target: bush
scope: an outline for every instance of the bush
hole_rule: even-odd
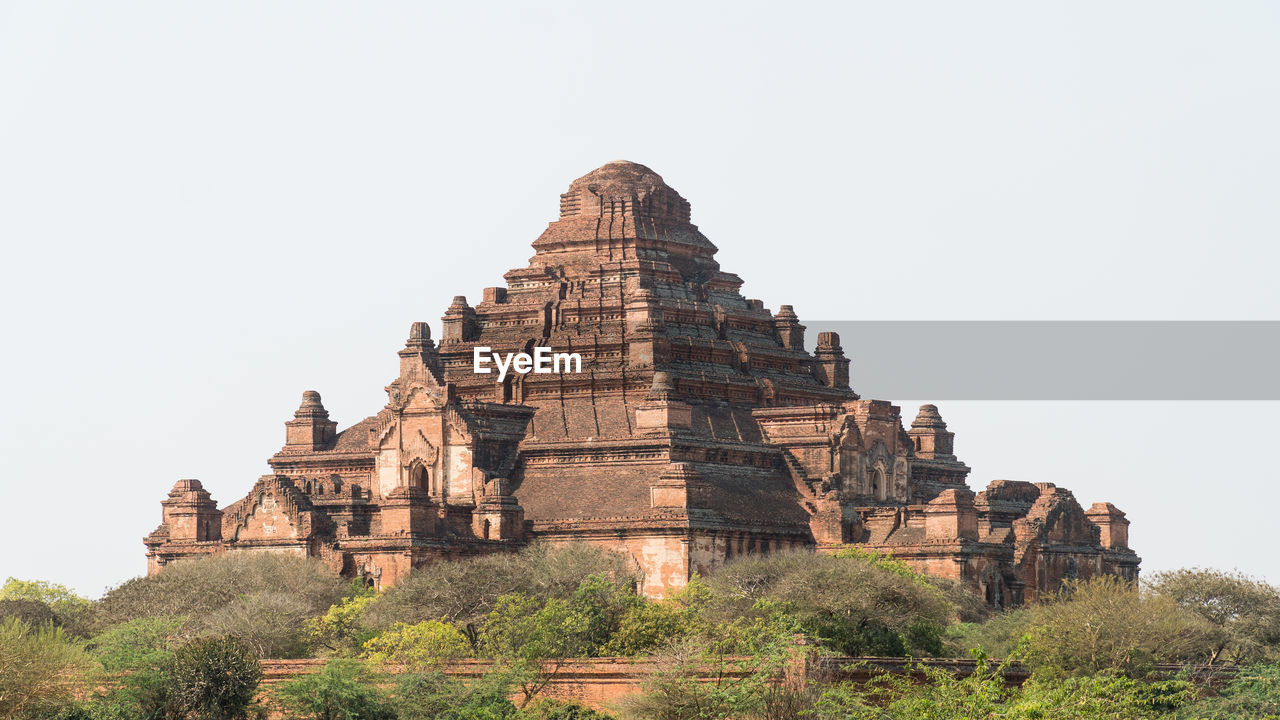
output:
[[[786,609],[799,620],[804,631],[830,649],[850,655],[936,655],[944,653],[943,632],[955,610],[932,584],[897,561],[845,551],[842,557],[800,551],[743,559],[725,566],[709,579],[712,595],[710,606],[713,617],[725,621],[754,614],[757,608]]]
[[[519,717],[519,712],[509,698],[515,686],[525,680],[518,671],[495,669],[470,682],[448,677],[438,672],[402,676],[396,686],[393,700],[400,720],[514,720]]]
[[[27,599],[6,599],[0,601],[0,620],[12,618],[19,620],[33,626],[45,624],[60,625],[56,614],[50,606],[42,601]]]
[[[309,620],[322,611],[323,598],[313,598],[282,592],[259,592],[237,598],[199,618],[193,625],[201,635],[216,637],[220,636],[237,638],[261,658],[294,658],[306,656],[309,651]]]
[[[347,583],[317,560],[287,554],[252,552],[232,552],[203,558],[179,561],[168,566],[155,575],[133,579],[109,591],[100,602],[102,624],[111,625],[142,617],[173,616],[185,615],[194,620],[210,617],[243,597],[266,594],[290,597],[289,605],[305,606],[311,616],[319,615],[343,596]],[[272,603],[268,600],[259,600],[265,607]],[[232,616],[239,611],[228,610]]]
[[[1209,658],[1211,663],[1221,660],[1231,663],[1242,664],[1280,659],[1280,589],[1242,574],[1195,568],[1154,574],[1146,585],[1156,595],[1169,598],[1181,607],[1202,617],[1220,630],[1220,638]]]
[[[78,642],[70,638],[63,630],[48,623],[34,626],[15,618],[0,620],[0,718],[43,718],[52,716],[72,705],[75,694],[82,685],[91,666],[90,660]]]
[[[995,614],[983,623],[962,623],[952,626],[949,630],[949,641],[962,650],[978,650],[988,657],[1005,658],[1015,653],[1027,632],[1031,622],[1029,609],[1018,609]]]
[[[46,606],[54,615],[54,622],[63,627],[70,633],[83,637],[90,634],[95,608],[92,602],[76,594],[65,586],[43,581],[25,581],[10,577],[0,589],[0,604],[12,601],[20,604],[29,612],[44,613],[30,604],[35,603]],[[0,609],[0,617],[19,616],[33,623],[44,622],[45,618],[21,615],[17,612],[7,613]],[[17,610],[11,604],[10,610]]]
[[[619,703],[626,717],[642,720],[727,720],[731,718],[757,718],[768,708],[768,700],[775,697],[774,687],[786,661],[789,633],[783,631],[772,634],[767,641],[758,643],[755,652],[745,658],[727,658],[725,645],[706,637],[688,637],[672,643],[654,657],[655,669],[642,683],[641,692],[622,698]]]
[[[1182,709],[1176,716],[1183,720],[1237,720],[1243,718],[1280,718],[1280,664],[1260,664],[1240,668],[1234,679],[1219,692]]]
[[[1195,698],[1195,688],[1185,681],[1165,681],[1150,683],[1106,674],[1087,678],[1048,679],[1036,678],[1017,688],[1006,685],[1001,667],[993,667],[981,658],[975,672],[963,678],[941,669],[916,667],[926,682],[920,683],[909,677],[885,674],[877,676],[865,684],[842,683],[828,688],[806,716],[822,720],[915,720],[919,718],[1003,718],[1007,720],[1138,720],[1162,718]]]
[[[346,598],[331,607],[323,616],[311,619],[308,623],[308,634],[311,642],[314,646],[339,654],[355,653],[376,633],[364,627],[363,615],[368,606],[376,600],[376,594],[370,593]]]
[[[438,665],[441,660],[466,657],[471,649],[471,645],[467,639],[453,624],[437,621],[425,621],[413,625],[399,624],[379,634],[364,644],[364,656],[375,662],[402,665],[415,670],[429,669]]]
[[[615,720],[613,716],[590,708],[577,702],[542,699],[534,702],[521,709],[519,716],[523,720]]]
[[[522,593],[540,599],[569,599],[585,577],[597,574],[607,578],[621,589],[630,591],[636,583],[629,559],[593,546],[579,543],[560,545],[535,543],[517,553],[499,553],[449,562],[440,562],[416,569],[402,582],[385,593],[367,608],[364,615],[369,628],[382,629],[401,621],[409,624],[429,620],[443,620],[464,626],[481,622],[495,606],[499,597],[514,593]]]
[[[648,653],[680,638],[700,633],[708,628],[702,617],[709,595],[706,585],[696,576],[685,589],[670,598],[655,602],[639,598],[621,614],[605,649],[603,654],[636,655]]]
[[[181,648],[175,656],[171,666],[169,691],[172,704],[196,720],[234,720],[247,717],[262,676],[260,665],[252,650],[234,638],[199,639]]]
[[[168,662],[177,646],[186,638],[186,619],[182,617],[156,617],[152,618],[141,618],[113,626],[89,640],[88,647],[91,653],[107,671],[114,672],[150,667],[157,668]]]
[[[302,676],[284,684],[276,690],[275,697],[291,716],[311,720],[379,720],[395,718],[395,713],[388,700],[379,689],[376,676],[361,662],[348,659],[335,659],[327,662],[320,672]]]
[[[1108,672],[1134,677],[1146,676],[1154,663],[1206,660],[1217,641],[1216,629],[1199,616],[1182,609],[1168,597],[1141,592],[1135,585],[1114,576],[1102,575],[1087,581],[1066,583],[1060,593],[1027,610],[1025,636],[1020,654],[1036,673],[1057,676],[1080,676]]]

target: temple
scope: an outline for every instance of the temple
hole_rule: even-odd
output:
[[[315,391],[306,391],[266,474],[240,499],[220,509],[198,480],[180,479],[162,503],[163,523],[146,538],[149,573],[185,557],[240,550],[291,552],[317,557],[344,574],[383,588],[434,560],[515,549],[535,539],[596,543],[634,557],[646,595],[661,596],[739,556],[802,548],[830,551],[853,544],[893,554],[921,570],[968,583],[994,606],[1014,606],[1056,589],[1063,579],[1109,573],[1136,579],[1140,559],[1128,547],[1125,513],[1104,502],[1083,510],[1069,491],[1050,484],[997,480],[976,495],[965,483],[970,469],[954,455],[954,437],[934,405],[925,405],[908,425],[892,403],[862,398],[850,388],[850,362],[836,333],[818,333],[812,353],[806,349],[805,327],[788,304],[773,312],[739,292],[743,281],[715,262],[716,248],[690,220],[690,204],[649,168],[620,160],[575,180],[560,198],[560,215],[535,242],[531,262],[505,274],[505,285],[486,288],[476,306],[456,296],[442,318],[437,344],[426,322],[412,323],[384,409],[340,431]],[[544,347],[581,356],[581,373],[475,373],[476,346],[504,354]]]

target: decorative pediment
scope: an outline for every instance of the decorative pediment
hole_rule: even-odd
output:
[[[266,476],[261,478],[247,497],[229,507],[224,513],[223,536],[237,542],[261,542],[301,540],[310,536],[312,532],[311,502],[289,478],[280,476]]]

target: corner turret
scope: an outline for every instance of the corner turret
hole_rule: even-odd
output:
[[[336,436],[337,423],[329,419],[329,415],[322,403],[319,392],[310,390],[303,393],[301,405],[295,413],[295,419],[286,423],[286,450],[305,451],[326,450],[333,442]]]

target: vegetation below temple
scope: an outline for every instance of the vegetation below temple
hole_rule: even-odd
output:
[[[618,702],[617,716],[666,720],[730,718],[1280,718],[1280,590],[1235,574],[1190,569],[1153,576],[1139,588],[1109,577],[1071,584],[1044,604],[992,615],[962,585],[917,574],[893,559],[850,549],[833,556],[799,552],[740,560],[661,602],[642,598],[625,559],[587,547],[535,545],[523,551],[428,566],[382,595],[342,580],[315,561],[275,554],[235,553],[174,564],[156,576],[131,580],[91,602],[49,583],[10,580],[0,591],[0,718],[172,719],[245,717],[275,712],[291,718],[501,718],[506,720],[609,717],[581,706],[547,699],[544,691],[564,659],[630,655],[656,659],[642,692]],[[799,651],[848,656],[979,657],[978,671],[964,678],[926,668],[927,684],[886,673],[867,682],[787,682],[785,670]],[[329,657],[323,670],[260,692],[259,658]],[[1157,672],[1157,663],[1241,665],[1233,680],[1213,689],[1190,673]],[[492,669],[479,678],[463,679],[443,673],[444,662],[463,657],[492,658]],[[1010,687],[989,656],[1023,663],[1033,674],[1021,687]]]

